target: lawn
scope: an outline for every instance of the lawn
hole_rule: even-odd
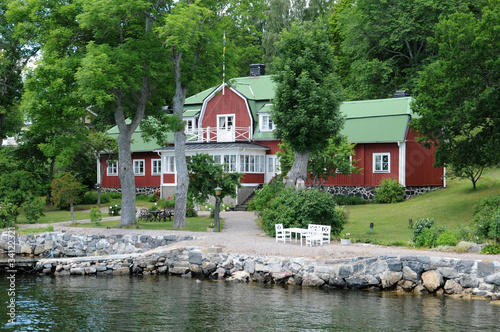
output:
[[[471,181],[458,179],[448,179],[448,187],[415,197],[400,203],[392,204],[375,204],[348,206],[349,220],[343,232],[350,232],[353,239],[364,242],[374,242],[385,244],[407,243],[411,240],[412,232],[409,226],[409,219],[416,220],[422,218],[434,218],[437,224],[446,226],[452,231],[458,229],[460,225],[468,225],[472,219],[471,207],[483,197],[490,194],[499,194],[500,169],[492,169],[485,172],[479,181],[476,190],[472,189]],[[370,233],[370,223],[374,224],[373,233]]]

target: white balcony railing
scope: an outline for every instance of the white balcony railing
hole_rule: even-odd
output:
[[[186,130],[187,142],[223,142],[246,141],[251,141],[252,138],[251,127],[234,127],[227,129],[222,129],[215,127],[209,127],[205,128],[199,128],[190,130]]]

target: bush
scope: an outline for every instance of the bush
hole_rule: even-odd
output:
[[[35,197],[40,196],[42,192],[42,188],[38,177],[31,173],[23,170],[18,170],[13,172],[1,174],[0,177],[0,197],[5,197],[9,198],[9,201],[19,207],[25,202],[28,197]]]
[[[452,232],[444,232],[440,234],[436,241],[436,245],[439,246],[456,246],[458,242],[458,240]]]
[[[99,208],[99,207],[95,206],[97,207],[92,207],[90,211],[90,218],[91,222],[95,222],[96,223],[102,221],[102,214]]]
[[[500,238],[500,195],[490,195],[485,197],[480,201],[474,205],[472,210],[473,216],[473,223],[476,227],[477,235],[489,239],[496,239]]]
[[[65,172],[61,177],[53,180],[51,184],[52,194],[51,200],[53,204],[57,208],[65,208],[73,205],[79,202],[81,192],[83,188],[81,184],[75,177],[75,176],[68,172]]]
[[[122,198],[122,194],[118,192],[107,192],[106,195],[108,195],[110,198],[115,199],[120,199]]]
[[[35,223],[42,216],[44,216],[45,202],[42,198],[38,197],[31,197],[23,204],[22,208],[25,214],[28,223]]]
[[[249,210],[257,211],[261,212],[272,203],[270,202],[275,198],[283,191],[285,187],[283,182],[278,180],[274,180],[268,184],[264,184],[263,188],[255,191],[255,195],[253,199],[250,203],[248,207]]]
[[[436,246],[437,244],[437,240],[442,233],[445,232],[445,228],[437,225],[434,225],[430,228],[426,228],[418,235],[414,241],[415,245],[419,247],[425,246],[431,248]]]
[[[80,204],[90,205],[95,204],[97,203],[98,193],[94,191],[88,191],[81,197]],[[105,204],[109,203],[111,199],[109,193],[101,193],[101,204]]]
[[[121,205],[117,204],[113,205],[112,204],[109,208],[109,212],[108,210],[109,215],[114,216],[118,216],[120,215]]]
[[[475,227],[471,226],[467,226],[459,225],[457,231],[457,238],[460,240],[468,242],[481,243],[483,242],[480,236],[478,236]]]
[[[285,228],[292,227],[307,228],[311,223],[331,226],[332,235],[337,236],[341,233],[346,221],[346,217],[345,210],[338,208],[333,196],[329,193],[313,189],[294,191],[291,189],[286,189],[281,191],[279,195],[271,201],[268,207],[261,211],[262,225],[265,232],[271,236],[275,236],[275,224],[281,223]]]
[[[486,254],[495,255],[500,254],[500,245],[496,244],[494,245],[487,245],[481,249],[479,253],[482,254]]]
[[[379,187],[375,189],[376,193],[375,196],[375,200],[380,203],[393,203],[400,202],[404,201],[404,193],[405,195],[404,187],[400,185],[396,179],[390,178],[384,178],[381,182]]]
[[[20,210],[18,206],[13,203],[6,197],[0,204],[0,228],[3,228],[12,226],[16,221],[17,217],[20,213]]]
[[[160,209],[169,208],[174,208],[175,206],[175,196],[173,197],[170,196],[165,199],[162,199],[164,198],[158,200],[157,205]]]
[[[433,227],[435,224],[434,218],[421,218],[423,219],[416,220],[413,224],[412,228],[413,232],[413,236],[412,241],[415,242],[417,237],[426,229]]]

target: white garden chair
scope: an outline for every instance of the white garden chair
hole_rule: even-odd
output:
[[[280,242],[286,243],[286,240],[289,240],[291,243],[291,232],[287,231],[283,229],[283,224],[275,224],[276,240],[276,242]]]
[[[323,242],[326,242],[330,243],[331,231],[331,226],[322,225],[322,230]]]
[[[314,244],[318,244],[322,245],[323,243],[323,239],[322,226],[320,225],[309,224],[308,227],[308,232],[303,234],[305,238],[306,245],[312,246]]]

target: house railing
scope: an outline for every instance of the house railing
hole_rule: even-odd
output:
[[[220,129],[216,127],[208,127],[206,128],[199,128],[186,130],[187,142],[223,142],[246,141],[251,141],[252,138],[251,127],[231,127],[228,129]]]

